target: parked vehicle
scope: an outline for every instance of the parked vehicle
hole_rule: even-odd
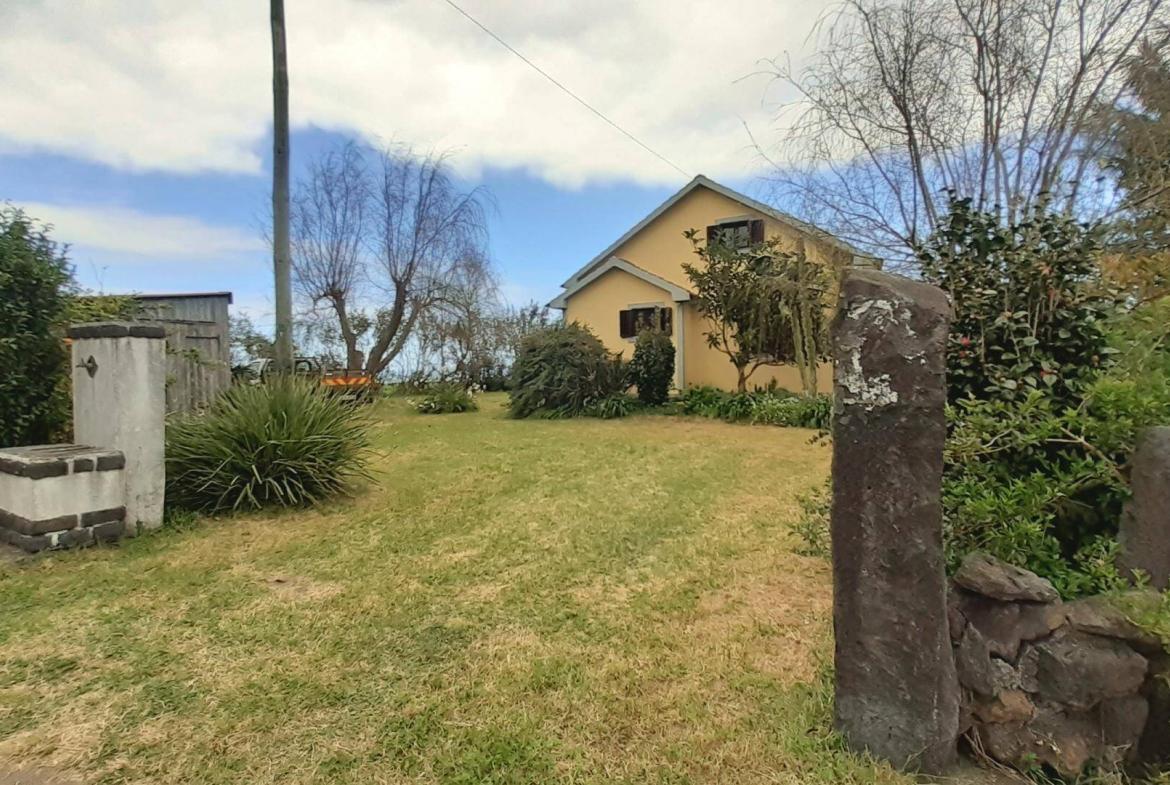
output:
[[[327,368],[316,358],[300,356],[294,359],[293,370],[294,374],[318,380],[329,392],[355,402],[368,402],[376,399],[376,394],[380,386],[372,376],[364,370],[336,369]],[[262,384],[276,369],[275,362],[270,359],[257,359],[247,365],[246,382],[252,384]]]

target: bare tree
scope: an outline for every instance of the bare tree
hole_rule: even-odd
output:
[[[474,278],[481,284],[490,276],[487,252],[486,193],[480,189],[462,190],[451,175],[445,155],[417,155],[406,147],[373,151],[350,144],[327,153],[311,166],[307,177],[299,184],[294,206],[294,273],[299,294],[313,308],[324,305],[336,323],[348,367],[380,375],[407,345],[424,313],[454,303]]]
[[[806,216],[859,245],[903,259],[935,226],[946,207],[948,190],[972,199],[978,210],[998,210],[1011,222],[1043,194],[1078,217],[1095,218],[1113,207],[1099,162],[1106,143],[1093,119],[1096,108],[1117,103],[1125,90],[1125,65],[1163,10],[1163,0],[846,0],[837,12],[820,23],[818,54],[803,70],[776,63],[776,77],[797,91],[800,100],[785,108],[793,124],[775,153],[777,197],[799,206]]]
[[[390,302],[380,313],[374,327],[374,338],[366,366],[371,374],[381,373],[401,351],[422,313],[451,296],[471,260],[486,260],[487,226],[484,204],[486,193],[478,188],[463,192],[452,178],[444,155],[415,156],[409,149],[384,150],[379,157],[380,169],[375,182],[371,228],[373,278],[377,288]]]
[[[371,194],[364,162],[360,151],[354,144],[347,144],[325,154],[311,165],[306,179],[299,184],[292,212],[295,281],[299,293],[313,307],[323,303],[333,311],[344,346],[347,367],[353,369],[363,368],[363,353],[359,347],[359,341],[370,326],[370,320],[359,310],[351,311],[361,293],[366,273],[363,255],[367,209]]]

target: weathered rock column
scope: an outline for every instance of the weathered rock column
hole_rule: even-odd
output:
[[[945,345],[951,310],[943,291],[935,287],[878,271],[856,270],[845,277],[834,329],[835,418],[833,432],[833,467],[832,540],[836,679],[835,724],[853,750],[868,752],[902,768],[938,773],[955,761],[957,750],[959,694],[948,630],[942,536],[941,487],[945,433]]]
[[[1141,434],[1131,462],[1131,483],[1132,497],[1122,516],[1119,535],[1121,567],[1125,570],[1141,570],[1149,576],[1151,585],[1158,589],[1166,589],[1170,582],[1170,427],[1156,427],[1147,429]]]
[[[144,529],[154,529],[162,525],[165,478],[164,456],[166,364],[164,328],[160,325],[104,322],[71,326],[67,332],[72,341],[74,438],[77,443],[118,449],[125,455],[125,534],[132,536]]]

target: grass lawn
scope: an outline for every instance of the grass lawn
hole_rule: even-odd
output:
[[[400,402],[380,402],[376,481],[354,498],[314,511],[206,520],[108,548],[0,565],[0,782],[15,767],[47,766],[85,783],[736,783],[903,782],[887,769],[846,755],[829,732],[829,694],[823,666],[830,656],[830,578],[826,561],[795,555],[788,525],[798,514],[796,495],[822,481],[828,469],[829,448],[807,443],[811,432],[658,416],[612,421],[512,421],[504,418],[501,396],[486,396],[479,413],[420,417]]]

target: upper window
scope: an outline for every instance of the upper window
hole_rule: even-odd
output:
[[[720,244],[733,248],[741,248],[764,241],[764,221],[759,219],[744,219],[742,220],[723,222],[707,227],[707,240],[708,246]]]
[[[634,338],[641,330],[657,328],[669,334],[672,330],[672,309],[665,307],[644,307],[619,311],[619,319],[620,337],[625,338]]]

